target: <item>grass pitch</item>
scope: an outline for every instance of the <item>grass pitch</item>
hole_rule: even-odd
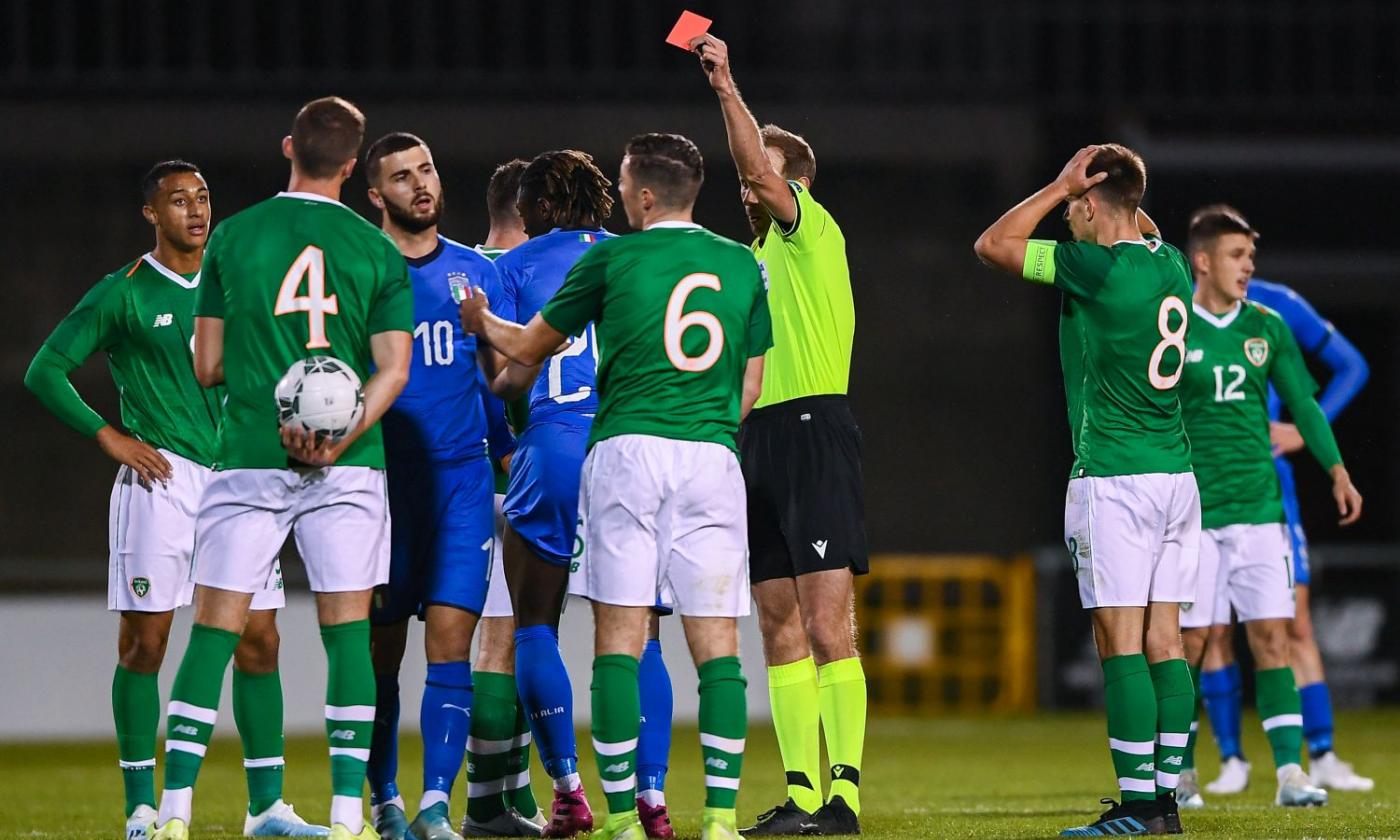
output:
[[[872,720],[862,774],[863,826],[869,838],[1046,838],[1098,814],[1097,798],[1115,794],[1102,720],[1098,716],[1078,714],[1005,719]],[[1255,765],[1253,784],[1242,796],[1210,798],[1204,811],[1182,813],[1187,834],[1203,837],[1239,838],[1400,837],[1400,762],[1400,710],[1342,714],[1338,727],[1343,756],[1378,782],[1374,794],[1334,794],[1327,809],[1287,810],[1271,806],[1274,785],[1267,747],[1252,716],[1246,716],[1246,751]],[[119,838],[122,802],[114,743],[0,744],[0,783],[6,836],[45,838]],[[194,838],[209,840],[239,837],[246,795],[237,740],[227,739],[213,743],[196,791]],[[324,822],[329,795],[328,762],[322,737],[289,739],[286,796],[308,818]],[[683,727],[675,732],[667,794],[680,836],[696,837],[703,795],[696,729]],[[750,734],[739,804],[743,822],[783,797],[781,766],[771,728],[760,723]],[[417,803],[420,749],[412,733],[405,733],[399,780],[407,803]],[[587,751],[581,763],[592,804],[600,811],[604,803]],[[1214,747],[1207,739],[1199,753],[1203,779],[1215,777]],[[465,784],[459,782],[453,805],[454,818],[463,813]],[[543,774],[535,767],[537,793],[547,803]]]

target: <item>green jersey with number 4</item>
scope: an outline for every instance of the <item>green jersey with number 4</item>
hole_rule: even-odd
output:
[[[1101,245],[1090,242],[1055,243],[1036,240],[1029,243],[1023,273],[1028,280],[1053,285],[1063,293],[1059,339],[1070,426],[1075,456],[1072,477],[1191,472],[1191,450],[1185,433],[1177,387],[1182,374],[1191,291],[1189,266],[1180,251],[1156,238]]]
[[[340,202],[308,193],[281,193],[226,220],[214,230],[206,250],[195,315],[224,319],[223,366],[228,394],[219,443],[218,468],[285,468],[290,464],[280,441],[274,386],[295,361],[313,355],[329,355],[344,361],[366,382],[372,363],[370,336],[384,331],[413,331],[413,298],[406,262],[390,238]],[[359,437],[337,460],[337,465],[384,467],[382,435],[377,425]]]
[[[1326,468],[1342,461],[1329,425],[1313,396],[1319,388],[1307,369],[1292,332],[1276,312],[1247,301],[1218,316],[1193,304],[1185,369],[1181,387],[1184,414],[1200,490],[1203,528],[1218,528],[1233,524],[1264,524],[1284,521],[1281,493],[1270,441],[1269,384],[1274,386],[1314,454]]]
[[[662,222],[638,233],[602,241],[585,252],[540,314],[549,325],[565,335],[578,335],[590,321],[595,323],[599,356],[597,371],[599,405],[588,445],[614,436],[634,434],[717,443],[736,450],[744,372],[749,358],[763,355],[772,345],[772,328],[762,276],[751,250],[693,224]]]

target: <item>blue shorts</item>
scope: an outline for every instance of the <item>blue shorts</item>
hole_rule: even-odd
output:
[[[450,464],[390,464],[388,471],[388,495],[391,519],[391,554],[389,582],[375,589],[371,618],[372,624],[391,624],[419,614],[429,605],[446,605],[481,615],[489,582],[491,546],[494,539],[494,478],[489,460],[483,455],[472,460]]]
[[[1307,538],[1303,527],[1291,463],[1280,457],[1276,462],[1287,529],[1291,542],[1294,561],[1294,585],[1310,585],[1310,571]]]
[[[519,438],[512,460],[503,512],[512,529],[545,561],[555,565],[568,566],[582,549],[577,543],[580,480],[591,424],[584,422],[553,422],[532,423]]]

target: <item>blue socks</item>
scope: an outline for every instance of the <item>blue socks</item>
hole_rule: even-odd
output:
[[[1329,688],[1325,682],[1316,682],[1299,688],[1302,709],[1304,736],[1306,740],[1310,756],[1316,758],[1333,750],[1333,714]]]
[[[639,792],[652,791],[664,791],[670,745],[673,710],[673,693],[671,681],[662,654],[659,640],[652,639],[646,642],[639,668],[639,684],[641,707],[641,730],[635,757]]]
[[[1225,668],[1212,671],[1206,671],[1201,674],[1201,694],[1221,756],[1222,761],[1232,757],[1243,757],[1241,745],[1241,718],[1242,690],[1241,673],[1237,663],[1232,663]]]
[[[371,796],[371,803],[376,805],[393,800],[400,795],[396,783],[398,760],[398,728],[400,708],[398,673],[387,675],[376,675],[376,710],[373,726],[370,757],[367,768],[367,774]]]
[[[420,809],[425,809],[440,802],[447,802],[454,781],[463,765],[470,723],[470,711],[472,703],[471,663],[464,662],[428,663],[420,714],[420,725],[424,744],[423,767],[424,791]]]
[[[515,671],[520,702],[530,724],[534,739],[546,770],[552,779],[559,780],[577,773],[577,750],[573,725],[573,698],[569,678],[559,650],[557,630],[548,624],[517,628],[515,634]]]

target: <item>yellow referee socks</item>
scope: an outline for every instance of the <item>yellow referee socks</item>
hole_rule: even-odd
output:
[[[817,676],[820,718],[826,741],[828,758],[831,764],[831,784],[827,800],[840,795],[853,812],[860,814],[859,784],[867,714],[867,685],[860,658],[852,657],[827,663],[817,668]]]
[[[813,814],[823,804],[819,786],[820,748],[819,726],[822,714],[818,698],[818,672],[811,656],[791,663],[769,667],[767,671],[773,723],[786,773],[788,795],[799,808]]]

